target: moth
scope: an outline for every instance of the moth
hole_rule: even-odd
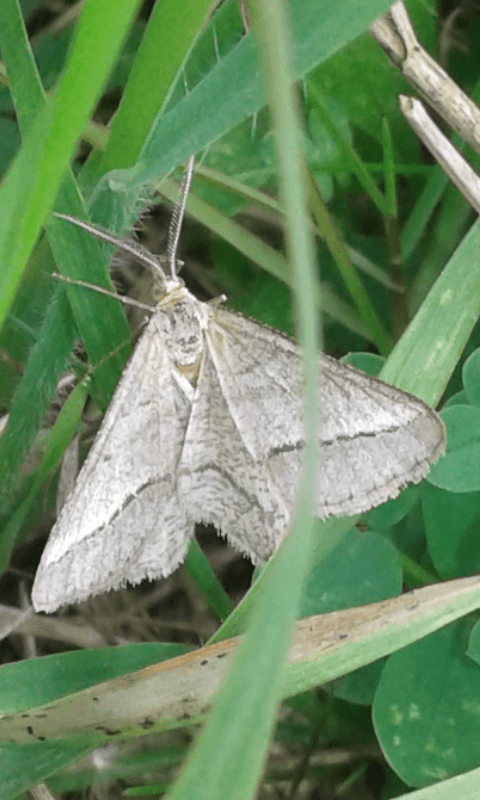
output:
[[[32,595],[34,609],[51,612],[62,605],[80,601],[100,592],[171,574],[183,562],[197,522],[210,523],[238,550],[255,562],[269,558],[287,532],[294,507],[303,443],[302,407],[299,348],[288,336],[218,305],[200,302],[177,277],[164,278],[164,292],[124,372],[72,492],[53,527],[36,574]],[[321,455],[317,480],[317,516],[359,514],[397,495],[404,485],[420,481],[444,449],[444,426],[434,411],[417,398],[324,355],[318,355],[321,373],[320,430]],[[102,237],[98,230],[78,221],[81,226]]]

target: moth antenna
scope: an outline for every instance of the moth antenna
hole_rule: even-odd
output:
[[[146,304],[128,297],[124,297],[115,292],[110,291],[96,285],[93,285],[81,280],[73,279],[55,272],[50,273],[51,277],[52,277],[70,284],[84,287],[96,292],[103,294],[119,301],[123,304],[131,306],[152,312],[154,309],[150,306]]]
[[[164,286],[166,282],[166,278],[165,273],[159,263],[162,257],[158,257],[149,252],[141,243],[134,240],[126,239],[122,239],[109,231],[88,221],[81,220],[69,215],[61,213],[53,212],[54,216],[74,224],[92,235],[99,240],[112,245],[121,251],[127,253],[135,258],[137,262],[149,269]]]
[[[194,162],[194,156],[191,156],[187,161],[184,174],[180,188],[180,201],[173,205],[172,214],[168,234],[167,257],[170,268],[170,272],[172,279],[177,280],[176,259],[176,254],[188,195],[192,179]]]

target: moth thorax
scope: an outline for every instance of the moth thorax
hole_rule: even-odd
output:
[[[193,369],[194,373],[197,369],[204,345],[203,330],[198,313],[197,302],[192,302],[187,298],[176,303],[170,314],[170,321],[171,327],[168,346],[170,350],[170,356],[175,364],[181,371]]]

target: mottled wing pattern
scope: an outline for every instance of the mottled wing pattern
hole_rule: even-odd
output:
[[[266,558],[275,548],[286,532],[294,505],[303,439],[299,350],[292,341],[278,332],[223,309],[217,309],[210,319],[206,336],[206,346],[179,469],[179,492],[192,519],[214,523],[234,546],[256,560]],[[319,516],[360,513],[396,495],[407,483],[420,481],[443,448],[444,434],[442,423],[423,402],[362,373],[321,355],[321,457],[318,475],[317,508]]]
[[[37,572],[32,594],[35,610],[51,611],[61,605],[82,600],[93,594],[150,578],[169,575],[183,560],[194,528],[178,502],[176,469],[190,412],[190,400],[176,379],[164,340],[161,312],[157,312],[150,321],[119,383],[100,430],[77,480],[76,486],[63,508],[51,533]]]

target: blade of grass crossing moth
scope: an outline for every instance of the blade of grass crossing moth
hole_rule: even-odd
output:
[[[294,620],[313,527],[315,474],[317,459],[318,379],[317,368],[318,334],[314,295],[315,278],[313,244],[310,238],[300,145],[300,134],[292,83],[289,34],[283,4],[268,1],[250,4],[263,56],[278,147],[282,191],[286,211],[289,251],[296,280],[300,338],[304,351],[306,445],[297,509],[291,531],[281,548],[273,570],[251,620],[251,626],[240,648],[208,722],[195,746],[187,765],[169,796],[176,799],[190,797],[194,791],[198,798],[244,798],[253,795],[260,776],[280,691],[280,683],[289,636]],[[258,661],[260,670],[253,669]]]

